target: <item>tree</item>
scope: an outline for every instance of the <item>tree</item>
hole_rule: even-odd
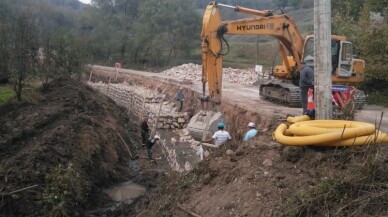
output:
[[[367,2],[364,6],[358,23],[359,27],[362,31],[358,32],[356,40],[359,55],[366,61],[366,80],[365,84],[368,85],[367,89],[378,91],[384,90],[388,90],[388,43],[388,17],[386,17],[388,14],[388,9],[385,13],[385,17],[378,14],[376,16],[381,18],[373,18],[372,5]]]
[[[0,4],[0,83],[7,83],[9,78],[9,68],[8,70],[9,60],[10,48],[9,48],[11,36],[12,35],[10,35],[12,23],[11,25],[12,16],[11,18],[10,5],[12,4],[6,1],[1,1]]]
[[[199,47],[200,37],[200,24],[201,24],[199,16],[196,14],[193,2],[188,0],[179,1],[177,0],[168,0],[161,2],[158,0],[149,0],[147,1],[143,1],[139,8],[139,17],[136,21],[133,34],[134,45],[136,46],[134,56],[136,60],[140,59],[150,63],[153,66],[169,65],[170,60],[179,56],[187,56],[196,43]]]
[[[301,6],[302,2],[302,0],[291,0],[290,3],[294,8],[299,8]]]
[[[51,44],[50,37],[46,37],[43,47],[39,50],[40,57],[39,66],[37,74],[38,77],[42,83],[42,89],[44,90],[48,89],[49,82],[54,78],[56,67],[54,56],[55,52],[53,49],[53,45]]]
[[[276,6],[282,9],[283,11],[287,5],[288,7],[289,1],[287,0],[275,0],[275,2]]]
[[[9,53],[10,34],[9,36],[10,27],[7,22],[1,22],[0,25],[0,83],[6,83],[8,82],[9,74],[8,64],[10,52]]]
[[[22,101],[22,89],[24,88],[26,80],[33,76],[36,72],[38,59],[38,48],[37,31],[37,27],[35,23],[35,17],[32,13],[31,10],[27,9],[20,14],[17,20],[15,28],[13,32],[13,36],[11,45],[9,67],[10,76],[10,80],[13,86],[18,101]]]
[[[82,50],[82,46],[79,41],[77,41],[73,34],[66,34],[62,31],[58,31],[55,38],[54,51],[53,59],[55,59],[56,77],[64,77],[79,76],[83,70],[84,64],[84,60],[85,56]]]

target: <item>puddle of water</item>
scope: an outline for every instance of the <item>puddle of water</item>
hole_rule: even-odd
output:
[[[104,189],[103,192],[109,195],[114,201],[127,203],[128,204],[132,203],[135,198],[140,196],[146,193],[146,188],[142,186],[129,181],[130,182],[121,183],[120,185],[114,186],[108,189]]]

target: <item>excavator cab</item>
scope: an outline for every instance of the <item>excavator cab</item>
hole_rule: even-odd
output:
[[[331,46],[332,73],[332,79],[333,83],[360,83],[363,81],[364,69],[364,65],[365,65],[363,60],[355,59],[353,58],[353,54],[352,43],[346,40],[346,38],[342,36],[332,35]],[[306,62],[306,64],[313,68],[314,66],[314,37],[311,35],[306,37],[304,46],[304,50],[302,60]]]
[[[364,69],[364,60],[354,59],[353,56],[352,43],[348,41],[347,42],[345,37],[341,36],[332,35],[331,44],[332,75],[332,83],[333,81],[332,89],[334,109],[334,115],[339,114],[341,108],[345,107],[349,102],[355,100],[355,108],[362,108],[365,103],[365,95],[363,91],[358,90],[352,86],[343,85],[343,83],[359,83],[363,81]],[[304,46],[303,59],[312,69],[314,66],[314,38],[312,35],[306,37]]]

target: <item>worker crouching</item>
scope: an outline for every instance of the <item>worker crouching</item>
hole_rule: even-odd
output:
[[[254,123],[252,122],[251,121],[248,125],[249,130],[248,131],[245,135],[243,139],[244,143],[245,142],[249,140],[257,135],[258,131],[256,128]]]
[[[215,132],[211,138],[207,139],[204,141],[202,142],[211,143],[209,142],[214,142],[214,145],[219,146],[230,140],[231,140],[231,138],[230,134],[226,131],[224,129],[225,126],[224,123],[220,122],[217,125],[218,129],[219,130]]]

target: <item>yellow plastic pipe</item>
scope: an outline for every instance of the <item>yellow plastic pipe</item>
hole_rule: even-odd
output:
[[[364,145],[374,142],[377,143],[381,143],[388,142],[388,137],[386,134],[379,131],[376,132],[374,125],[368,123],[351,121],[337,120],[315,120],[311,121],[298,122],[292,125],[287,130],[287,125],[284,124],[280,124],[274,133],[273,136],[275,140],[284,145],[299,146],[310,145],[333,146],[341,146]]]
[[[377,131],[377,134],[373,134],[366,136],[357,137],[339,141],[332,143],[334,142],[323,143],[320,145],[329,146],[358,146],[367,145],[375,143],[375,144],[388,143],[388,135],[380,131]]]
[[[311,119],[308,115],[304,115],[302,116],[297,116],[293,117],[291,116],[287,117],[287,122],[292,124],[298,122],[311,120]]]
[[[375,131],[375,126],[371,124],[367,123],[351,121],[340,120],[316,120],[312,121],[299,122],[294,124],[289,127],[289,131],[293,134],[299,136],[305,136],[323,134],[334,132],[338,132],[343,133],[343,138],[349,138],[357,136],[369,135]]]

